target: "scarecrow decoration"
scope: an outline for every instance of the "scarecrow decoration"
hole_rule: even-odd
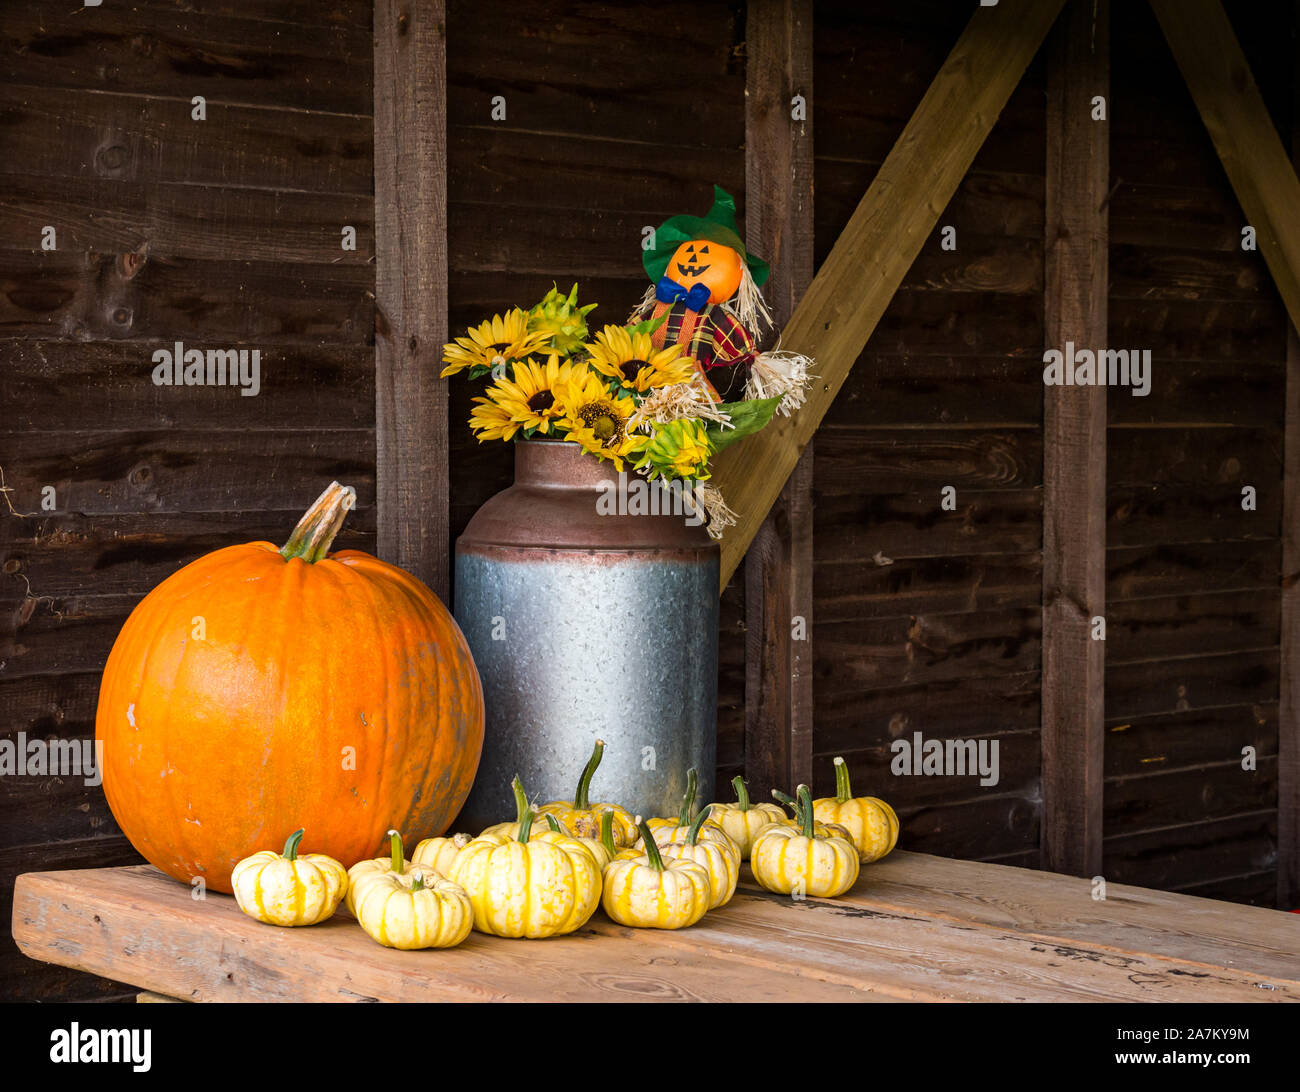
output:
[[[777,349],[760,353],[757,347],[765,328],[771,328],[771,317],[759,291],[770,273],[768,262],[748,252],[737,228],[735,204],[730,194],[715,185],[713,206],[704,217],[681,215],[666,220],[655,232],[653,247],[643,252],[643,265],[652,283],[627,324],[648,331],[656,351],[677,344],[694,361],[698,393],[710,403],[781,397],[777,412],[788,415],[802,404],[812,362],[807,357]]]

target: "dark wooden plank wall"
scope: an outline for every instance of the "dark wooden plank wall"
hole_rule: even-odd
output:
[[[92,9],[44,0],[5,8],[0,18],[8,76],[0,94],[0,463],[18,515],[0,505],[0,706],[5,736],[89,738],[92,734],[100,671],[119,627],[138,598],[177,568],[210,549],[249,539],[283,540],[300,512],[333,477],[358,487],[360,504],[340,542],[374,549],[373,235],[370,0],[265,0],[257,5],[147,0]],[[6,917],[0,969],[6,999],[114,997],[123,987],[34,962],[21,956],[6,935],[13,878],[20,871],[127,863],[138,859],[113,824],[102,791],[73,780],[0,778],[0,904]],[[262,391],[252,399],[231,388],[155,387],[150,353],[179,339],[192,346],[262,349]],[[41,487],[56,489],[57,510],[40,513]],[[39,248],[44,225],[56,227],[58,250]],[[206,97],[206,121],[190,120],[193,95]],[[357,250],[341,250],[343,225],[357,228]]]
[[[1108,546],[1104,875],[1113,880],[1269,905],[1275,900],[1282,454],[1287,317],[1260,253],[1241,250],[1242,213],[1199,115],[1147,4],[1113,5],[1112,56],[1111,346],[1152,349],[1153,391],[1145,400],[1112,390],[1109,401]],[[1295,43],[1286,7],[1227,4],[1253,73],[1282,133],[1291,133]],[[1242,486],[1257,488],[1257,511],[1242,511]],[[1258,751],[1257,771],[1242,770],[1242,747]]]
[[[597,302],[590,321],[621,324],[648,284],[641,266],[641,230],[678,213],[704,214],[716,182],[736,196],[743,224],[745,112],[744,3],[672,1],[651,6],[542,0],[524,7],[499,0],[450,0],[448,7],[449,315],[453,334],[511,306],[529,306],[557,282],[565,292],[576,279],[581,285],[580,302]],[[512,452],[505,444],[476,445],[465,424],[476,387],[462,378],[451,381],[451,534],[454,541],[479,505],[512,481]],[[733,580],[723,597],[720,654],[718,763],[719,785],[744,769],[744,577]],[[505,97],[506,119],[492,121],[492,99]]]
[[[958,228],[955,253],[930,239],[818,434],[815,491],[816,790],[830,791],[830,756],[845,753],[858,782],[899,805],[907,848],[1033,865],[1039,863],[1039,784],[1042,411],[1043,61],[1041,55],[1010,102],[941,223]],[[1285,315],[1260,256],[1240,252],[1242,217],[1203,126],[1146,5],[1122,5],[1112,36],[1109,344],[1153,349],[1158,386],[1146,400],[1113,391],[1109,400],[1104,875],[1116,880],[1261,903],[1272,902],[1275,862],[1281,476]],[[821,260],[970,13],[959,4],[862,5],[852,17],[817,9],[816,203],[818,256]],[[999,738],[1003,782],[983,790],[972,779],[896,778],[888,774],[889,743],[919,730],[928,737]],[[1290,25],[1248,5],[1229,5],[1242,42],[1281,131],[1290,133],[1294,45]],[[957,486],[957,512],[938,509],[943,485]],[[1258,511],[1241,511],[1243,484],[1257,486]],[[1241,770],[1241,747],[1257,748],[1258,771]]]
[[[1044,81],[1041,55],[1028,70],[939,224],[956,227],[956,251],[944,251],[937,231],[926,245],[839,395],[816,438],[814,555],[815,791],[833,789],[832,756],[845,755],[857,790],[887,797],[899,811],[909,849],[1035,865],[1039,840],[1039,711],[1041,567]],[[965,25],[973,6],[928,2],[856,5],[853,15],[816,11],[815,192],[817,259],[821,261]],[[919,731],[927,738],[988,738],[1000,741],[1000,784],[982,789],[975,778],[895,777],[889,773],[890,743]],[[956,511],[941,511],[941,489],[956,487]]]

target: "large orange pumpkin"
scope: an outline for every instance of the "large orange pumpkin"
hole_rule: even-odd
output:
[[[316,849],[347,864],[373,855],[389,828],[403,829],[416,838],[440,835],[459,811],[475,776],[483,739],[483,695],[469,649],[452,616],[425,585],[405,572],[361,551],[327,552],[355,498],[355,491],[333,483],[308,511],[283,549],[264,541],[232,546],[204,556],[169,577],[140,602],[120,632],[105,668],[97,711],[96,738],[103,742],[103,785],[115,819],[137,850],[165,873],[188,882],[199,876],[211,887],[229,893],[232,868],[240,859],[306,826]]]

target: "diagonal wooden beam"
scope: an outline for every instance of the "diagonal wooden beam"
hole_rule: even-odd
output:
[[[1300,540],[1294,524],[1300,462],[1293,449],[1300,440],[1300,396],[1295,355],[1295,330],[1300,328],[1300,180],[1270,117],[1224,9],[1217,0],[1152,0],[1152,6],[1208,131],[1290,317],[1285,439],[1282,610],[1283,623],[1280,671],[1278,810],[1278,906],[1288,910],[1300,903],[1300,685],[1296,681],[1296,656],[1300,654],[1300,626],[1295,574],[1300,563]]]
[[[715,481],[740,519],[723,537],[721,585],[725,587],[888,305],[1063,6],[1064,0],[1002,0],[995,6],[977,8],[786,327],[782,346],[816,358],[818,378],[802,410],[792,418],[779,418],[755,436],[722,452],[716,460]]]
[[[1257,242],[1294,325],[1300,328],[1300,182],[1270,117],[1220,0],[1151,0],[1151,4],[1248,222],[1255,229]]]

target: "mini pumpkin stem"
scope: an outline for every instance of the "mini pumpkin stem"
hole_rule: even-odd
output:
[[[600,824],[600,840],[612,859],[617,856],[618,849],[614,844],[612,835],[613,813],[610,809],[601,813]]]
[[[422,890],[425,886],[423,876],[419,874],[416,874],[412,882],[411,891],[414,892]]]
[[[834,760],[836,781],[836,801],[842,805],[852,798],[849,774],[847,769],[847,765],[842,757],[837,756]]]
[[[811,793],[808,785],[802,784],[797,787],[797,796],[798,800],[796,817],[800,820],[802,828],[801,832],[804,838],[814,838],[814,820]]]
[[[587,810],[589,806],[589,798],[590,784],[593,776],[601,761],[605,744],[603,740],[596,739],[592,754],[582,772],[574,799],[574,807],[578,810]]]
[[[731,782],[737,798],[736,809],[742,811],[748,811],[751,807],[751,803],[744,780],[741,776],[737,775]]]
[[[567,834],[567,832],[555,817],[549,813],[544,815],[551,830],[558,833]]]
[[[535,814],[531,808],[527,808],[520,822],[519,830],[516,840],[521,844],[527,844],[529,839]]]
[[[772,796],[781,804],[794,810],[797,818],[798,810],[798,805],[796,800],[780,790],[772,789]]]
[[[687,789],[683,799],[682,809],[679,815],[679,826],[689,826],[693,820],[694,805],[698,784],[697,771],[693,767],[687,770]]]
[[[286,560],[297,557],[309,563],[314,563],[326,557],[350,510],[355,507],[356,493],[355,488],[342,486],[335,480],[316,500],[302,517],[280,552]]]
[[[402,838],[399,832],[391,829],[388,833],[390,837],[391,855],[391,871],[400,874],[404,874],[404,854]]]
[[[282,856],[287,860],[292,862],[296,860],[298,848],[305,832],[305,828],[301,828],[290,835],[285,844]]]
[[[511,782],[511,786],[516,805],[516,822],[519,823],[523,820],[524,813],[527,809],[529,804],[520,778],[517,773]]]
[[[646,850],[649,866],[662,873],[666,868],[654,837],[647,824],[641,816],[637,816],[635,820],[637,827],[641,834]]]
[[[712,804],[703,809],[691,824],[686,839],[687,844],[693,846],[697,845],[700,832],[704,823],[712,809]]]

